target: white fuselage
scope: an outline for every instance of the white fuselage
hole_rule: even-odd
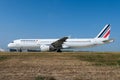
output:
[[[26,49],[27,50],[34,50],[49,51],[54,51],[61,52],[61,49],[71,49],[78,48],[91,47],[104,44],[108,43],[113,42],[113,39],[109,39],[111,27],[110,28],[110,24],[107,24],[100,32],[95,38],[83,39],[69,39],[69,37],[65,37],[58,39],[21,39],[15,40],[11,43],[8,44],[8,48],[12,49],[21,50],[19,51],[24,50]]]
[[[33,49],[31,50],[38,49],[36,50],[40,49],[41,44],[42,45],[49,45],[59,39],[17,39],[19,40],[14,40],[14,41],[8,44],[8,47],[12,49]],[[101,38],[94,38],[92,39],[67,39],[66,42],[65,41],[62,45],[63,50],[64,49],[69,48],[67,49],[72,48],[77,48],[90,47],[98,45],[101,45],[105,43],[103,41],[107,39]]]

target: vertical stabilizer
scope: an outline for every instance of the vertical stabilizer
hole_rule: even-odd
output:
[[[110,24],[107,24],[100,32],[96,37],[97,38],[109,38],[110,34],[110,29],[111,31]]]

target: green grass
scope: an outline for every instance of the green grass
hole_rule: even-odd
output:
[[[2,61],[8,59],[8,56],[0,56],[0,61]]]
[[[53,77],[47,76],[39,76],[35,77],[35,80],[57,80]]]
[[[92,65],[97,66],[120,66],[120,53],[118,52],[119,53],[109,52],[65,52],[61,53],[51,52],[35,52],[37,53],[33,52],[25,52],[21,53],[17,52],[12,53],[8,52],[8,53],[1,52],[0,55],[0,61],[13,58],[24,58],[22,59],[27,58],[31,58],[29,57],[38,58],[52,58],[56,57],[60,58],[58,57],[63,57],[73,59],[75,58],[80,60],[82,61],[86,61],[91,63]]]
[[[120,53],[90,53],[86,54],[83,54],[75,56],[77,59],[84,61],[92,62],[92,65],[101,66],[120,66]]]

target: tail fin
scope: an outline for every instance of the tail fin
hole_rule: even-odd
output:
[[[107,24],[96,37],[97,38],[109,38],[110,34],[110,29],[111,31],[110,24]]]

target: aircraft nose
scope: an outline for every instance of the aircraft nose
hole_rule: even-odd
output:
[[[10,42],[8,45],[8,48],[12,47],[11,46]]]
[[[13,43],[9,43],[8,46],[8,48],[11,48],[15,45]]]

